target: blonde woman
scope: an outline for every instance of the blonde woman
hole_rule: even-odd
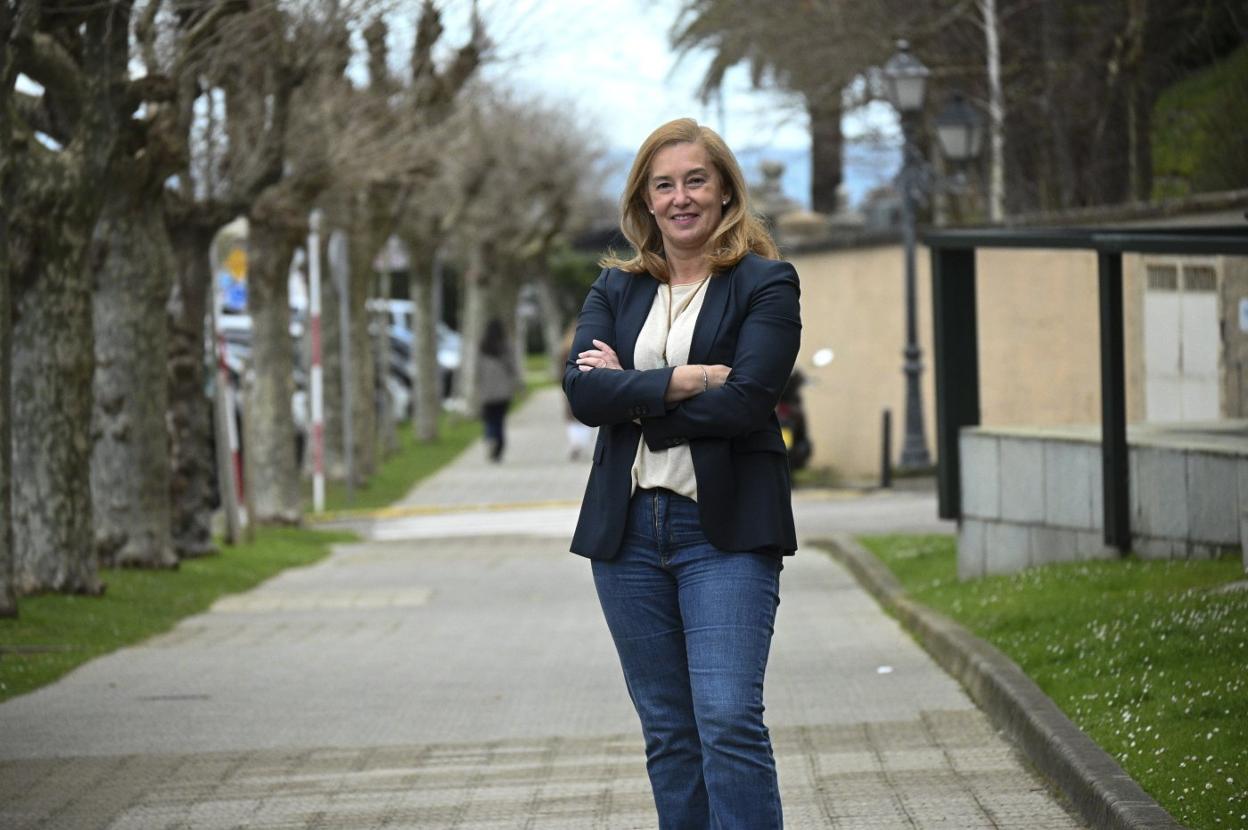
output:
[[[782,813],[770,738],[763,721],[763,682],[778,601],[781,557],[796,551],[787,455],[774,410],[795,361],[800,339],[799,284],[794,268],[781,260],[767,230],[749,209],[746,185],[736,159],[718,135],[688,118],[659,126],[644,142],[633,163],[621,204],[621,229],[635,251],[628,257],[609,256],[580,313],[563,385],[575,417],[601,429],[571,551],[590,558],[597,591],[645,737],[647,764],[661,828],[781,828]]]

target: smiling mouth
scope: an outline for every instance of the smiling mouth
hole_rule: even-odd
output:
[[[682,213],[672,216],[672,220],[679,222],[692,220],[697,218],[698,214],[694,213]]]

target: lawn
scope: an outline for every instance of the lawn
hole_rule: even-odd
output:
[[[1009,655],[1083,731],[1120,762],[1131,776],[1181,822],[1192,828],[1248,828],[1248,590],[1224,590],[1228,584],[1245,579],[1239,558],[1188,562],[1124,561],[1071,563],[1032,569],[1016,575],[961,583],[956,578],[955,539],[941,536],[875,536],[860,540],[893,571],[912,598],[953,618]]]
[[[360,510],[371,510],[387,506],[401,499],[415,484],[436,472],[453,460],[481,435],[481,424],[479,420],[449,413],[441,413],[438,438],[432,442],[421,442],[416,439],[410,421],[398,424],[397,433],[399,448],[395,453],[382,461],[380,468],[365,487],[358,487],[349,495],[345,483],[333,481],[326,482],[326,511],[331,514]],[[312,499],[310,481],[305,486],[305,508],[310,511]]]
[[[20,602],[18,619],[0,620],[0,702],[50,683],[90,659],[171,629],[179,620],[208,608],[220,596],[247,590],[286,568],[311,564],[325,557],[333,543],[352,540],[352,534],[284,528],[261,528],[252,543],[223,548],[220,555],[184,561],[177,570],[108,569],[101,573],[107,587],[103,596],[48,595],[25,597]]]

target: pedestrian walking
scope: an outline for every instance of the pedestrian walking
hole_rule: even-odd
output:
[[[478,376],[478,390],[485,438],[490,460],[497,463],[501,461],[505,448],[505,417],[519,385],[519,378],[504,327],[499,319],[493,318],[487,323],[479,345]]]
[[[763,722],[763,684],[776,613],[782,557],[796,551],[786,450],[774,410],[794,364],[800,339],[799,284],[793,266],[779,260],[776,246],[748,203],[748,191],[736,158],[717,134],[687,118],[659,126],[642,144],[630,171],[621,203],[621,230],[633,249],[631,257],[608,255],[580,313],[563,384],[573,412],[584,423],[601,428],[571,550],[591,559],[595,586],[645,738],[647,766],[661,827],[765,830],[782,827],[782,812],[769,734]]]

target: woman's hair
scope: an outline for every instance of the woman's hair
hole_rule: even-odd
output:
[[[486,325],[479,344],[479,349],[482,354],[498,358],[507,358],[509,354],[506,333],[501,320],[496,317],[490,319]]]
[[[708,243],[711,272],[724,270],[736,264],[750,251],[771,259],[779,258],[777,248],[764,224],[750,209],[746,182],[736,159],[721,137],[708,127],[700,125],[691,117],[669,121],[658,128],[644,141],[633,162],[621,201],[620,229],[634,250],[631,258],[619,257],[612,250],[598,262],[603,267],[616,267],[634,273],[647,272],[665,283],[669,277],[662,237],[656,220],[650,213],[645,198],[653,159],[662,148],[679,143],[696,143],[704,149],[719,175],[730,200]]]

